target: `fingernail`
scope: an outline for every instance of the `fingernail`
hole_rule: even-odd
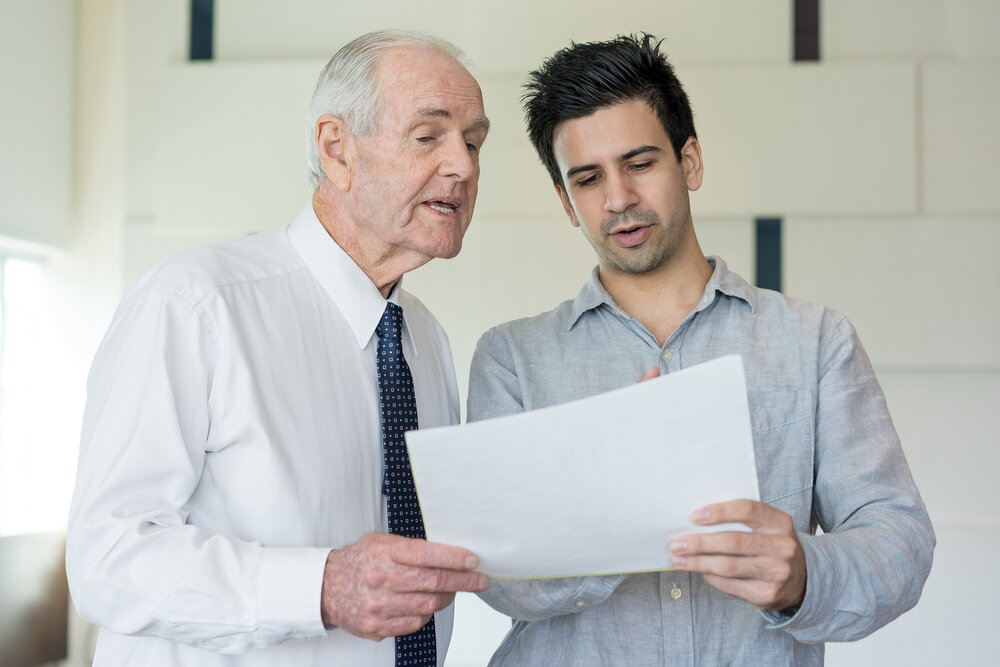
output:
[[[695,523],[702,523],[706,522],[709,518],[709,512],[703,509],[699,509],[692,513],[692,521]]]
[[[674,555],[671,559],[671,563],[676,567],[681,567],[685,565],[687,560],[685,556],[678,555]]]
[[[467,556],[464,562],[466,569],[473,569],[477,567],[479,562],[479,558],[473,555],[469,555],[471,556]]]
[[[670,547],[671,551],[675,554],[682,554],[686,552],[688,548],[688,544],[682,540],[675,540],[670,542]]]

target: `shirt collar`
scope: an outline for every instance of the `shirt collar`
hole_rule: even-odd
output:
[[[729,270],[725,262],[719,256],[709,256],[707,260],[713,268],[713,272],[705,288],[702,298],[695,309],[696,312],[707,308],[715,299],[717,292],[744,300],[755,314],[757,307],[757,296],[752,287],[739,275]],[[584,313],[597,308],[604,304],[616,310],[620,310],[599,280],[599,267],[594,267],[589,280],[583,287],[573,301],[568,329],[572,328]]]
[[[310,202],[289,226],[288,231],[290,242],[309,270],[332,299],[353,331],[360,348],[366,348],[385,310],[388,301],[399,305],[402,277],[394,286],[388,298],[384,298],[371,280],[345,251],[334,241],[317,217]],[[404,333],[409,328],[404,325]]]

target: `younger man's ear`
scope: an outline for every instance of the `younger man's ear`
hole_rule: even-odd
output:
[[[340,117],[328,114],[324,114],[317,119],[315,131],[315,139],[321,164],[328,180],[338,190],[342,192],[349,192],[353,181],[354,161],[354,137],[347,129],[346,124]]]
[[[563,187],[557,184],[554,185],[554,186],[566,213],[572,225],[576,227],[580,227],[580,223],[577,217],[574,209]]]
[[[695,137],[689,137],[680,152],[680,162],[685,178],[688,191],[695,191],[699,189],[702,183],[703,177],[703,164],[700,144]]]

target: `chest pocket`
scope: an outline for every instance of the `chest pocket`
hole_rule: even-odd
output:
[[[749,392],[748,396],[759,486],[762,501],[792,515],[798,530],[807,531],[809,526],[814,470],[815,415],[812,392],[808,390],[770,392]]]

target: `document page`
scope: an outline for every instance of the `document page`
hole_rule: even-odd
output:
[[[742,360],[732,355],[597,396],[524,413],[467,424],[408,432],[406,438],[428,540],[464,547],[480,556],[480,571],[494,578],[525,578],[607,574],[670,569],[669,539],[682,534],[747,529],[741,524],[699,528],[689,521],[692,510],[707,504],[743,498],[759,499],[754,453]]]

